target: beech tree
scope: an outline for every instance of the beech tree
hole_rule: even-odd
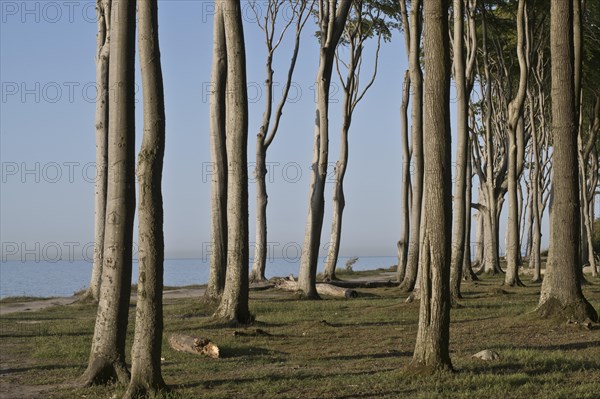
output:
[[[411,104],[411,125],[410,164],[404,163],[403,169],[411,168],[411,181],[402,184],[410,184],[410,216],[408,236],[405,240],[401,240],[398,246],[402,251],[402,260],[398,266],[398,277],[402,277],[400,289],[405,292],[409,292],[413,290],[416,284],[419,259],[421,216],[421,210],[423,191],[423,105],[422,72],[420,62],[421,47],[422,13],[421,0],[413,0],[410,5],[410,21],[408,14],[406,0],[401,0],[400,4],[403,28],[404,30],[406,51],[409,57],[409,65]],[[406,192],[408,188],[403,188],[402,192]]]
[[[424,24],[423,43],[425,76],[424,87],[424,157],[425,171],[423,205],[427,211],[423,213],[422,236],[422,244],[419,261],[421,270],[419,282],[420,302],[418,331],[411,367],[434,370],[447,370],[452,368],[449,352],[450,297],[450,262],[452,223],[451,152],[450,112],[449,108],[450,96],[450,67],[448,29],[448,0],[426,0],[423,6]]]
[[[227,168],[227,268],[224,287],[220,303],[215,313],[216,317],[243,324],[250,322],[251,318],[248,306],[249,282],[248,180],[247,166],[248,107],[245,48],[240,0],[224,0],[221,5],[225,7],[223,11],[227,64],[226,84],[227,88],[225,100]]]
[[[134,340],[131,354],[132,360],[131,379],[124,398],[146,397],[166,388],[161,372],[161,351],[163,331],[163,272],[164,254],[162,176],[165,141],[165,117],[163,84],[158,35],[158,17],[157,0],[138,0],[138,39],[143,95],[144,132],[141,148],[138,155],[137,174],[139,182],[139,205],[138,209],[139,241],[138,264],[139,269]]]
[[[319,0],[318,16],[320,49],[319,66],[316,79],[317,95],[313,150],[312,169],[309,191],[309,203],[304,242],[301,256],[298,280],[298,288],[306,299],[315,299],[319,297],[316,288],[316,276],[324,213],[324,193],[327,174],[329,138],[329,92],[336,48],[344,29],[347,17],[352,1],[348,0]]]
[[[551,58],[552,122],[554,172],[552,177],[553,193],[552,213],[550,218],[551,232],[550,251],[537,310],[542,317],[559,313],[576,320],[584,320],[588,318],[594,321],[598,318],[596,311],[583,295],[581,288],[581,275],[579,246],[580,240],[579,178],[577,164],[577,138],[576,101],[574,77],[573,22],[573,0],[556,0],[551,3],[551,18],[550,41]]]
[[[342,104],[342,126],[340,134],[340,155],[334,169],[332,226],[327,256],[323,274],[323,280],[328,281],[336,279],[335,271],[338,259],[341,240],[343,211],[345,206],[345,198],[343,185],[348,163],[349,143],[348,137],[355,108],[372,86],[377,75],[379,54],[382,39],[386,41],[391,40],[391,33],[390,29],[396,26],[392,21],[386,20],[386,16],[394,17],[395,11],[395,3],[380,0],[374,1],[358,0],[353,2],[344,31],[336,52],[336,67],[340,80],[344,97]],[[377,40],[373,62],[373,71],[363,88],[360,84],[361,74],[363,67],[363,53],[366,41],[374,36]],[[343,59],[341,53],[347,51],[347,59]],[[346,75],[342,76],[342,69],[346,69]]]
[[[98,301],[100,292],[102,272],[106,210],[107,180],[108,146],[108,125],[109,77],[108,72],[109,64],[111,0],[96,0],[97,27],[96,80],[97,95],[96,100],[95,122],[96,138],[96,165],[95,198],[94,243],[94,251],[92,273],[86,296]]]
[[[210,263],[209,278],[205,295],[210,300],[217,300],[221,295],[224,288],[227,265],[227,190],[228,180],[227,165],[225,112],[226,108],[227,58],[227,52],[225,40],[225,28],[222,2],[214,1],[213,28],[213,52],[211,76],[210,115],[210,146],[211,168],[211,186],[210,229],[211,238],[210,249]]]
[[[108,182],[107,189],[106,224],[104,243],[104,255],[102,271],[102,282],[91,350],[87,369],[81,378],[81,384],[86,385],[105,383],[115,379],[124,384],[129,382],[129,374],[125,362],[125,346],[131,286],[133,233],[133,225],[135,209],[135,110],[134,74],[136,9],[136,1],[114,1],[111,8],[109,82],[110,93],[109,100]]]
[[[276,35],[276,27],[281,8],[285,3],[280,0],[270,0],[267,5],[264,18],[260,19],[255,0],[250,3],[256,18],[256,22],[265,35],[265,44],[267,49],[265,89],[266,93],[265,108],[260,128],[256,138],[256,165],[254,174],[256,181],[256,246],[250,281],[258,281],[265,280],[265,274],[267,255],[267,207],[268,199],[266,181],[267,167],[266,158],[268,149],[278,131],[284,107],[288,97],[299,52],[301,33],[311,13],[315,0],[288,0],[293,17],[286,16],[287,20],[280,32]],[[274,82],[273,59],[284,38],[287,31],[294,22],[295,28],[294,45],[285,83],[284,82],[283,94],[274,110],[274,98],[273,94]]]
[[[526,0],[519,0],[517,15],[517,42],[516,47],[519,66],[519,79],[517,92],[515,96],[510,102],[507,109],[508,159],[507,187],[509,204],[507,230],[506,258],[507,264],[504,285],[512,286],[523,285],[518,276],[518,268],[520,264],[519,215],[518,191],[519,177],[522,171],[523,159],[523,108],[525,100],[528,76],[528,67],[525,57],[529,51],[528,47],[529,43],[527,24],[526,5]]]
[[[470,161],[469,152],[469,100],[474,81],[474,70],[477,46],[476,39],[476,29],[473,14],[475,10],[475,1],[471,0],[465,4],[464,0],[454,0],[453,5],[453,70],[456,87],[457,129],[457,136],[456,169],[453,211],[453,233],[451,263],[451,291],[453,298],[460,298],[460,283],[462,279],[463,265],[465,257],[465,241],[468,245],[470,240],[466,234],[467,212],[470,217],[470,186],[467,192],[467,178],[470,185],[471,173],[466,165]],[[466,15],[467,29],[465,34],[464,21]],[[464,35],[467,39],[465,42]]]

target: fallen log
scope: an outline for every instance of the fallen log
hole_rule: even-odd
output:
[[[219,348],[208,339],[206,338],[198,338],[186,335],[174,333],[169,337],[169,344],[173,350],[199,355],[198,354],[206,355],[211,358],[219,358]]]
[[[267,281],[265,282],[255,282],[250,284],[249,286],[249,290],[252,291],[260,291],[267,290],[273,288],[275,288],[275,284]]]
[[[399,283],[390,280],[384,281],[379,280],[375,281],[350,281],[338,280],[334,280],[327,283],[338,287],[347,288],[371,288],[390,287],[394,287],[399,286]]]
[[[321,295],[337,297],[348,298],[353,298],[358,296],[357,292],[351,289],[340,287],[325,283],[317,283],[316,286],[318,295]],[[285,279],[278,282],[277,287],[280,289],[287,291],[298,291],[298,284],[296,281]]]

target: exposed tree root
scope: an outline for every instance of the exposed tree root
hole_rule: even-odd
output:
[[[78,383],[80,386],[87,387],[94,385],[104,385],[109,383],[118,382],[124,385],[129,383],[130,378],[130,374],[124,362],[119,359],[112,362],[106,359],[98,357],[89,364],[87,369],[81,377],[79,378]]]
[[[571,320],[581,322],[588,319],[594,322],[598,322],[598,314],[591,304],[584,299],[581,299],[564,304],[557,298],[551,296],[543,303],[538,306],[536,310],[538,314],[541,318],[557,318]]]
[[[162,379],[152,384],[146,384],[139,381],[132,381],[129,385],[127,390],[122,399],[146,399],[162,397],[164,393],[168,393],[168,388]]]

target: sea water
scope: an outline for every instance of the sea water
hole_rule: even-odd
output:
[[[68,296],[87,287],[90,279],[92,266],[91,262],[82,260],[49,262],[45,261],[8,261],[0,263],[0,298],[12,296],[50,297]],[[209,264],[208,259],[167,259],[164,263],[164,285],[169,286],[181,286],[206,284],[209,276]],[[266,277],[298,275],[299,259],[272,258],[267,260],[266,267]],[[375,257],[362,257],[352,266],[355,271],[387,268],[397,263],[396,257],[383,256]],[[137,282],[138,264],[134,260],[132,275],[133,283]],[[345,263],[351,257],[339,257],[337,268],[344,268]],[[325,259],[320,257],[318,271],[322,270]]]

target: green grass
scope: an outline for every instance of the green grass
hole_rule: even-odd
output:
[[[261,328],[271,336],[234,336],[233,332],[244,328],[224,327],[210,319],[211,310],[196,299],[168,300],[165,305],[165,323],[163,377],[173,390],[165,398],[484,398],[597,398],[600,378],[600,329],[596,325],[592,331],[569,326],[562,320],[539,320],[532,311],[538,302],[539,285],[496,290],[502,280],[498,277],[484,277],[483,281],[464,285],[464,299],[460,301],[460,307],[452,310],[451,356],[456,372],[429,376],[416,376],[406,372],[405,367],[410,361],[415,341],[418,316],[418,302],[406,303],[396,288],[359,290],[364,296],[352,300],[328,299],[317,301],[299,301],[292,294],[271,290],[251,293],[251,309],[258,321],[248,329]],[[86,368],[96,309],[90,304],[75,304],[32,313],[10,314],[0,318],[0,352],[2,384],[44,385],[46,390],[38,397],[67,398],[105,398],[123,395],[124,387],[114,386],[79,389],[70,385]],[[175,331],[209,338],[221,348],[222,358],[215,360],[171,351],[167,343],[168,336]],[[600,309],[600,281],[584,286],[584,293],[596,308]],[[482,349],[494,349],[502,356],[498,361],[486,362],[469,357]],[[133,310],[129,334],[129,346],[133,335]]]
[[[17,303],[30,302],[49,299],[54,299],[51,297],[52,298],[42,297],[20,296],[10,296],[12,297],[7,297],[0,299],[0,304],[8,304]]]

